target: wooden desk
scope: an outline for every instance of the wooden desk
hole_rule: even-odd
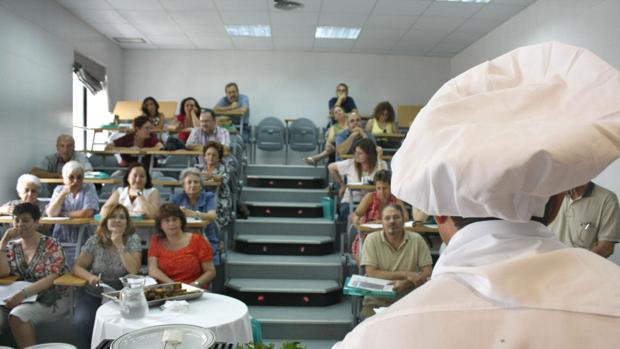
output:
[[[87,281],[71,273],[67,273],[55,279],[53,283],[54,285],[63,286],[81,287],[86,285]]]
[[[85,178],[83,183],[100,184],[118,184],[122,181],[121,180],[120,178]],[[42,183],[57,184],[64,184],[63,179],[61,178],[40,178],[40,179]]]
[[[350,159],[354,157],[353,154],[344,154],[339,156],[343,159]],[[392,159],[392,155],[382,155],[381,159],[384,160],[390,160]]]
[[[385,133],[381,134],[373,134],[374,138],[377,139],[404,139],[406,135],[402,134],[392,134]]]
[[[151,181],[153,185],[162,186],[176,187],[180,187],[183,185],[180,181],[168,180],[161,180],[155,179]],[[208,180],[210,181],[205,181],[205,187],[208,187],[213,188],[218,187],[221,183],[221,181],[215,180]]]
[[[10,275],[0,278],[0,285],[9,285],[17,281],[18,277],[19,276],[13,275]]]

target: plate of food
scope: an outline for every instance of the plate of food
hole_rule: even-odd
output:
[[[190,300],[202,297],[204,291],[203,289],[179,282],[174,283],[158,284],[144,287],[145,294],[149,307],[158,306],[169,300]],[[103,296],[115,302],[119,303],[120,301],[119,297],[121,292],[119,291],[102,293]]]

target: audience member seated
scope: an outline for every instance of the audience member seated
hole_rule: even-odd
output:
[[[400,135],[400,131],[395,120],[395,113],[392,106],[389,102],[385,101],[377,104],[375,108],[373,118],[368,121],[365,128],[366,131],[372,133],[377,140],[377,144],[385,148],[398,148],[400,145],[400,140],[390,139],[380,139],[380,135]]]
[[[73,318],[73,326],[77,331],[79,342],[79,348],[90,348],[92,335],[96,312],[102,301],[99,283],[102,282],[117,290],[123,288],[119,278],[128,274],[137,274],[141,265],[141,242],[131,222],[127,208],[122,205],[118,204],[111,209],[109,214],[104,216],[96,231],[95,235],[91,236],[84,245],[78,259],[73,268],[73,274],[86,280],[88,284],[80,290],[79,298]]]
[[[204,228],[203,234],[208,240],[211,245],[213,253],[213,262],[216,266],[220,264],[220,251],[223,246],[220,246],[220,241],[217,226],[215,222],[216,218],[216,210],[215,195],[211,192],[203,190],[203,181],[200,170],[193,168],[187,168],[180,173],[180,181],[183,186],[183,192],[174,194],[171,199],[172,202],[180,206],[186,217],[193,217],[210,223]]]
[[[147,219],[155,219],[158,214],[158,209],[160,205],[160,194],[158,189],[153,187],[151,177],[143,164],[136,163],[131,165],[128,169],[123,178],[123,187],[115,190],[102,207],[102,215],[108,214],[110,210],[118,204],[125,206],[129,210],[130,216],[141,216]]]
[[[233,202],[229,172],[227,166],[222,161],[224,150],[223,146],[217,142],[210,141],[204,149],[204,167],[202,173],[202,177],[204,181],[213,180],[219,180],[220,184],[217,189],[216,194],[217,216],[216,221],[220,232],[229,224],[231,217]]]
[[[387,170],[380,170],[375,173],[373,180],[375,187],[375,191],[366,194],[356,208],[352,216],[352,224],[356,226],[366,223],[376,223],[381,222],[381,213],[384,207],[391,204],[400,206],[403,213],[403,217],[404,221],[408,221],[409,217],[406,210],[403,202],[395,197],[391,192],[391,172]],[[358,263],[358,251],[360,239],[365,239],[367,234],[363,233],[359,233],[353,242],[352,247],[352,255]]]
[[[81,164],[85,171],[92,171],[93,167],[87,158],[83,153],[75,151],[75,141],[73,137],[69,135],[63,134],[57,138],[56,147],[56,153],[46,156],[39,167],[32,168],[31,173],[40,178],[60,178],[61,176],[63,166],[68,162],[73,160],[77,161]]]
[[[318,162],[323,159],[328,157],[336,151],[336,136],[340,134],[346,127],[347,123],[347,116],[341,106],[336,106],[333,111],[336,122],[330,126],[326,134],[326,140],[324,150],[320,153],[313,156],[308,157],[304,158],[305,162],[310,165],[316,166]]]
[[[10,201],[1,206],[0,207],[0,215],[13,215],[14,208],[19,204],[28,202],[37,206],[41,213],[45,211],[46,204],[38,199],[38,192],[42,184],[39,178],[30,174],[23,174],[18,178],[16,188],[19,199]]]
[[[199,126],[193,128],[187,140],[186,145],[201,148],[211,141],[216,141],[227,147],[230,147],[230,136],[228,131],[224,128],[217,126],[217,124],[213,110],[209,109],[203,109],[201,112],[199,122]]]
[[[217,115],[223,115],[237,117],[242,116],[243,132],[243,138],[245,143],[249,143],[250,131],[249,120],[250,116],[249,109],[249,98],[245,95],[239,93],[238,85],[233,81],[225,86],[225,94],[227,95],[220,99],[213,109]]]
[[[186,131],[180,132],[182,130],[186,128],[191,128],[199,126],[199,116],[201,108],[199,104],[195,98],[191,97],[187,97],[181,101],[180,106],[179,114],[176,115],[176,119],[171,122],[168,127],[168,130],[178,132],[178,138],[186,143],[190,133]]]
[[[430,276],[432,271],[432,260],[430,251],[424,239],[417,233],[405,231],[402,206],[390,204],[383,208],[382,215],[383,230],[369,234],[363,245],[362,264],[368,276],[383,279],[392,280],[397,294],[395,299],[371,297],[364,297],[362,305],[361,316],[364,319],[374,315],[374,309],[388,306],[404,296],[412,290],[424,284]]]
[[[336,145],[337,159],[339,160],[341,155],[352,154],[358,142],[364,139],[369,139],[373,142],[376,142],[372,134],[365,131],[361,126],[361,119],[360,115],[354,112],[347,117],[347,127],[336,136]]]
[[[328,165],[328,169],[332,179],[336,183],[340,185],[339,194],[341,200],[338,221],[347,221],[349,214],[349,207],[351,200],[354,202],[360,202],[362,195],[361,191],[356,191],[352,194],[350,189],[346,188],[346,183],[351,184],[355,183],[360,184],[368,184],[378,170],[387,169],[387,163],[380,159],[383,150],[368,139],[362,139],[356,146],[353,158],[335,162]]]
[[[334,111],[334,107],[341,107],[345,113],[358,112],[357,107],[355,102],[353,98],[348,95],[348,87],[345,83],[341,83],[337,85],[336,92],[336,97],[331,98],[328,103],[330,118],[330,122],[328,123],[328,127],[332,125],[335,121],[331,117],[335,116]]]
[[[4,300],[5,304],[0,310],[0,331],[6,331],[9,327],[18,347],[22,348],[37,344],[36,329],[40,324],[58,321],[70,311],[70,298],[67,289],[53,285],[53,281],[66,271],[65,266],[65,256],[62,248],[58,242],[53,238],[45,236],[37,232],[38,225],[41,214],[37,206],[30,203],[23,203],[16,206],[13,212],[14,220],[14,226],[6,231],[0,242],[0,277],[15,275],[24,280],[33,283]],[[37,295],[35,302],[24,303],[25,298]]]
[[[163,204],[159,211],[159,215],[156,221],[155,233],[151,239],[148,251],[148,271],[149,275],[162,283],[181,282],[197,287],[208,288],[209,284],[216,276],[216,271],[212,261],[212,250],[208,240],[201,235],[186,232],[186,216],[177,204]]]
[[[152,125],[154,130],[162,130],[164,123],[164,115],[159,112],[159,104],[154,97],[149,96],[144,99],[142,103],[141,112],[142,110],[142,115],[148,118]]]
[[[139,116],[133,120],[133,132],[127,134],[115,140],[111,143],[106,145],[106,150],[115,150],[125,148],[135,149],[144,148],[155,148],[159,149],[163,146],[154,133],[152,133],[153,127],[153,123],[145,116]],[[128,166],[139,161],[139,157],[137,156],[125,154],[121,154],[120,156],[122,160],[119,164],[124,167]],[[148,155],[143,158],[142,162],[147,168],[149,165],[151,156]]]
[[[51,199],[46,211],[48,216],[53,217],[86,218],[91,218],[99,208],[97,192],[93,184],[84,184],[84,170],[80,164],[76,161],[70,161],[63,166],[62,172],[64,185],[55,188]],[[61,243],[77,243],[80,225],[71,225],[55,224],[53,231],[53,237]],[[74,261],[75,247],[66,247],[65,252],[68,265],[72,265]],[[88,226],[83,229],[90,231]]]

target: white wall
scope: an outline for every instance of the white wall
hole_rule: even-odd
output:
[[[128,50],[125,55],[125,81],[126,97],[130,99],[141,99],[150,94],[160,100],[180,100],[187,96],[195,96],[203,107],[212,107],[224,94],[224,87],[227,82],[238,81],[241,93],[250,96],[251,123],[255,124],[266,116],[287,117],[308,117],[322,126],[326,124],[328,112],[327,102],[335,93],[336,85],[340,82],[348,83],[350,93],[363,114],[371,114],[375,104],[383,100],[389,100],[396,109],[396,104],[423,104],[449,77],[449,59],[437,58],[330,53],[253,51],[218,51]]]
[[[495,57],[520,46],[551,40],[555,40],[589,49],[620,71],[620,21],[617,17],[620,13],[620,1],[616,0],[538,0],[519,14],[503,24],[452,58],[451,63],[451,71],[454,76],[479,63]],[[616,161],[601,174],[594,181],[612,190],[620,197],[620,162]],[[611,259],[620,265],[620,243]]]
[[[55,140],[57,135],[64,132],[71,133],[72,123],[72,70],[74,49],[107,67],[109,74],[110,100],[114,101],[123,95],[123,51],[109,40],[75,17],[52,0],[1,0],[0,5],[0,82],[0,111],[2,148],[0,159],[3,169],[0,173],[0,203],[14,198],[16,178],[41,161],[44,155],[55,151]]]

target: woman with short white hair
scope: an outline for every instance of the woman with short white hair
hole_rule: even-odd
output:
[[[93,217],[99,207],[97,194],[93,184],[84,184],[84,170],[80,163],[76,161],[70,161],[63,166],[62,171],[64,185],[55,187],[50,203],[47,208],[47,215],[51,217],[85,218],[89,218]],[[53,230],[53,237],[57,239],[60,243],[76,243],[78,239],[78,234],[80,229],[80,225],[66,225],[56,224]],[[73,265],[75,251],[75,247],[65,247],[66,257],[68,265]],[[91,236],[88,233],[84,238]]]
[[[18,178],[16,188],[19,199],[9,201],[0,207],[0,215],[12,215],[14,207],[19,204],[28,202],[38,206],[41,212],[45,212],[46,204],[38,199],[38,192],[42,184],[39,178],[30,174],[23,174]]]

